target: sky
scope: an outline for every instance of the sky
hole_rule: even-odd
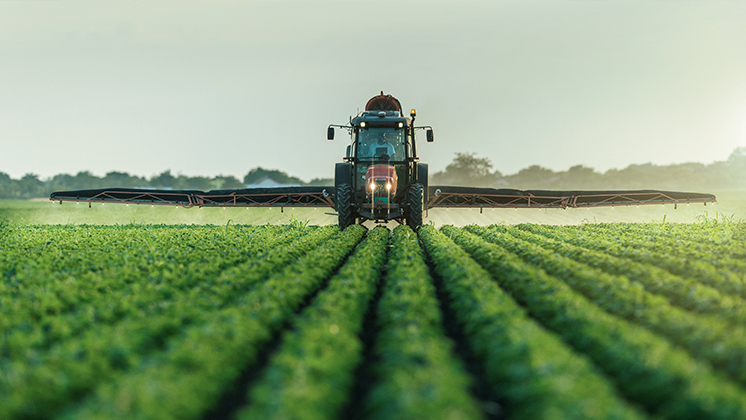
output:
[[[173,174],[243,177],[251,168],[279,169],[305,180],[333,176],[334,163],[339,162],[350,139],[339,129],[334,141],[326,141],[327,124],[345,124],[379,91],[396,96],[406,110],[417,108],[416,124],[434,128],[435,143],[419,142],[418,153],[432,172],[444,169],[458,151],[489,158],[499,172],[509,175],[533,164],[559,171],[581,164],[602,171],[645,163],[664,164],[726,160],[735,148],[746,144],[746,1],[598,0],[405,1],[164,1],[68,1],[0,1],[0,170],[17,179],[29,172],[44,178],[61,173],[122,171],[148,177],[170,169]]]

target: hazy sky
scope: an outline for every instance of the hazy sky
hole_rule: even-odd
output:
[[[559,171],[580,163],[603,171],[649,161],[658,164],[724,161],[736,147],[746,146],[746,1],[454,1],[450,2],[338,1],[106,1],[0,1],[0,171],[17,178],[29,172],[44,176],[89,170],[98,175],[114,170],[149,176],[167,169],[189,175],[243,175],[256,166],[281,169],[304,179],[333,176],[333,167],[342,157],[349,137],[339,130],[335,142],[326,141],[327,124],[343,124],[380,90],[395,95],[406,109],[417,108],[417,125],[432,125],[436,143],[420,142],[419,155],[435,171],[444,169],[456,152],[473,152],[491,159],[497,169],[508,175],[535,163]]]

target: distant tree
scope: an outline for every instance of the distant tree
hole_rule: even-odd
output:
[[[433,174],[433,183],[441,183],[450,185],[493,187],[497,185],[498,180],[502,178],[501,173],[492,171],[493,166],[489,158],[484,158],[476,157],[476,153],[456,153],[456,156],[450,164],[446,167],[444,171]]]
[[[590,189],[603,188],[602,174],[597,172],[592,168],[582,165],[574,165],[566,171],[557,173],[558,177],[556,188],[572,190],[573,189]]]
[[[18,184],[22,197],[27,198],[33,198],[42,196],[44,194],[43,190],[44,184],[39,178],[38,175],[28,173],[21,178],[18,182]]]
[[[746,176],[746,147],[738,147],[732,152],[727,161],[727,163],[733,171],[737,172],[740,176]]]
[[[302,180],[296,177],[292,177],[283,171],[275,170],[269,170],[258,167],[249,171],[243,180],[245,184],[256,184],[266,179],[270,179],[280,184],[296,184],[301,185],[305,184]]]
[[[76,174],[73,181],[76,186],[75,190],[76,189],[95,189],[101,187],[100,180],[102,179],[93,175],[88,171],[81,171]]]
[[[731,154],[728,159],[728,162],[735,163],[746,164],[746,147],[737,147]]]
[[[524,189],[551,189],[559,178],[555,172],[550,169],[542,167],[538,165],[533,165],[518,172],[517,174],[511,175],[505,177],[510,187]]]
[[[57,174],[49,180],[47,184],[48,191],[56,191],[75,190],[80,189],[79,184],[75,182],[76,180],[74,176],[69,174]]]
[[[174,188],[181,190],[193,190],[208,191],[212,188],[211,179],[207,177],[203,176],[198,176],[190,177],[183,175],[179,175],[176,179]]]
[[[152,177],[150,180],[150,186],[159,189],[173,189],[176,184],[176,179],[171,173],[170,169],[169,169],[156,176]]]
[[[0,198],[8,199],[15,198],[19,198],[19,193],[18,188],[15,181],[6,173],[0,172]]]
[[[245,188],[244,184],[233,176],[225,176],[221,175],[214,178],[211,182],[212,189],[218,190],[223,189],[238,189]]]
[[[657,179],[650,180],[650,183],[656,183],[656,188],[665,189],[676,189],[681,187],[682,181],[686,180],[689,188],[701,188],[713,183],[718,183],[718,179],[712,179],[713,175],[708,169],[707,165],[700,163],[689,162],[691,163],[686,163],[661,166],[658,167],[660,174],[657,175]]]
[[[716,167],[720,164],[721,168],[717,169],[713,168],[713,172],[723,172],[727,174],[727,180],[722,181],[729,188],[735,188],[739,189],[746,188],[746,147],[737,147],[725,162],[715,162],[709,166]]]
[[[629,189],[658,188],[656,180],[660,173],[659,168],[651,163],[637,164],[630,165],[623,169],[619,170],[610,170],[605,173],[604,180],[610,188]]]
[[[148,182],[142,178],[135,176],[133,176],[125,172],[119,172],[113,171],[107,173],[101,181],[101,184],[106,186],[106,188],[110,187],[131,188],[143,187],[148,185]]]

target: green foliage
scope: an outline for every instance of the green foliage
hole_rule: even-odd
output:
[[[536,225],[525,225],[515,228],[508,228],[501,226],[492,226],[489,230],[473,226],[466,227],[470,232],[482,235],[485,239],[490,240],[489,231],[504,231],[518,238],[532,243],[577,262],[602,270],[610,274],[623,276],[642,285],[646,290],[665,297],[672,304],[693,312],[716,315],[737,325],[746,325],[746,304],[740,297],[721,293],[715,289],[704,285],[695,280],[680,277],[654,266],[639,263],[628,259],[616,257],[597,251],[576,246],[541,235],[536,234],[546,228]]]
[[[380,329],[375,348],[379,361],[376,371],[377,381],[370,394],[367,404],[370,419],[475,419],[481,417],[477,404],[468,391],[470,380],[452,353],[452,343],[444,335],[441,316],[433,284],[415,233],[406,224],[395,228],[381,299],[378,306],[378,324]]]
[[[9,401],[0,404],[0,413],[43,413],[57,408],[58,404],[88,390],[102,380],[138,364],[150,352],[162,350],[168,339],[187,327],[204,323],[209,311],[231,306],[236,299],[270,274],[317,246],[339,229],[329,227],[310,232],[289,232],[283,236],[275,236],[286,228],[270,227],[238,231],[236,236],[226,239],[222,234],[208,239],[184,232],[174,236],[174,228],[152,229],[124,228],[122,233],[102,228],[94,235],[90,228],[69,228],[32,248],[46,257],[33,262],[33,268],[13,269],[10,294],[16,297],[3,303],[2,325],[4,339],[0,344],[1,353],[9,356],[8,376],[0,377],[0,390],[6,390]],[[55,365],[57,374],[69,376],[70,380],[63,383],[43,381],[50,365]],[[7,380],[14,374],[37,386],[15,388]],[[117,358],[108,360],[99,352],[103,348],[117,348]],[[70,251],[79,247],[90,252],[71,258],[64,258]],[[23,334],[32,319],[39,320],[30,334]],[[228,245],[221,253],[211,252],[222,246]],[[76,310],[81,304],[87,309],[82,313]]]
[[[304,183],[302,180],[296,177],[289,176],[286,172],[278,170],[270,170],[258,167],[251,170],[244,176],[243,180],[244,184],[255,184],[268,179],[280,184],[288,184],[303,185]]]
[[[559,178],[559,177],[553,170],[537,165],[532,165],[527,168],[522,169],[517,173],[506,177],[507,184],[512,187],[521,189],[548,188],[555,186]]]
[[[96,391],[95,397],[67,414],[64,418],[79,419],[107,417],[114,418],[128,417],[170,419],[199,418],[228,387],[244,366],[255,362],[260,345],[268,341],[273,333],[287,321],[308,295],[318,288],[322,281],[327,278],[361,239],[366,230],[358,225],[341,232],[303,256],[294,263],[277,270],[258,287],[251,289],[231,305],[208,314],[204,323],[188,327],[181,332],[179,339],[170,341],[167,350],[137,364],[115,382],[105,384]],[[232,276],[237,282],[242,278]]]
[[[746,188],[746,147],[741,147],[734,150],[727,161],[717,162],[708,165],[700,163],[685,163],[668,165],[640,164],[632,164],[622,169],[611,169],[603,173],[582,165],[575,165],[564,171],[555,171],[539,165],[532,165],[522,169],[514,174],[506,175],[494,170],[492,163],[488,157],[478,157],[472,153],[458,153],[451,163],[443,171],[432,174],[432,184],[496,187],[504,187],[520,189],[548,189],[567,190],[588,189],[592,190],[633,189],[692,190],[708,190],[741,189]]]
[[[709,212],[705,211],[704,214],[698,216],[697,219],[700,222],[704,224],[733,223],[737,223],[738,221],[733,213],[729,216],[727,216],[723,213],[719,212],[715,212],[714,216],[710,216]]]
[[[66,174],[59,174],[47,179],[40,179],[38,175],[28,173],[19,179],[14,179],[4,173],[0,172],[0,199],[22,199],[47,197],[54,191],[113,188],[148,188],[182,190],[198,190],[203,191],[227,189],[239,189],[246,188],[246,184],[251,184],[259,182],[268,178],[280,184],[313,185],[333,185],[333,179],[321,178],[316,178],[307,183],[298,178],[290,176],[280,170],[267,170],[260,168],[254,168],[244,177],[243,181],[231,175],[219,175],[211,177],[201,176],[173,175],[169,169],[153,176],[149,179],[124,172],[112,171],[101,177],[92,174],[88,171],[81,171],[74,175]]]
[[[346,407],[367,418],[477,418],[502,406],[507,417],[516,418],[746,418],[744,300],[737,292],[746,272],[746,223],[720,218],[693,224],[589,224],[581,226],[495,225],[485,228],[422,227],[417,235],[402,225],[392,235],[382,226],[367,233],[364,227],[312,226],[293,217],[288,225],[240,225],[234,217],[215,226],[124,224],[109,226],[39,226],[0,222],[0,419],[90,418],[188,419],[205,417],[235,389],[247,389],[248,405],[231,410],[232,418],[339,418]],[[464,355],[472,372],[479,372],[480,402],[464,369]],[[444,332],[444,324],[451,337],[463,338],[456,351]]]
[[[741,388],[714,372],[709,364],[696,361],[683,351],[646,329],[608,314],[563,283],[543,271],[525,264],[519,257],[496,245],[488,243],[471,233],[453,228],[445,229],[446,233],[487,270],[497,282],[528,310],[530,314],[580,352],[586,354],[618,387],[625,396],[639,403],[654,415],[675,419],[729,419],[746,417],[746,399]]]
[[[628,259],[643,264],[655,266],[679,276],[693,280],[713,288],[726,295],[733,294],[746,300],[746,284],[743,274],[719,267],[739,267],[744,265],[743,260],[739,261],[728,255],[724,255],[715,259],[709,258],[688,258],[678,255],[680,249],[685,247],[660,244],[653,238],[641,240],[634,239],[635,234],[618,234],[612,241],[608,232],[592,227],[595,225],[584,225],[581,234],[575,228],[545,227],[539,232],[543,235],[585,248],[600,251],[613,256]],[[742,252],[744,248],[744,241],[739,241],[732,246]],[[525,229],[530,231],[538,229],[538,225],[526,225]],[[690,240],[697,241],[693,235]]]
[[[495,187],[501,178],[500,172],[492,171],[493,166],[489,158],[484,158],[476,157],[476,153],[457,153],[453,161],[443,171],[432,174],[432,184],[455,185],[485,187]]]
[[[302,229],[308,226],[309,222],[309,220],[307,220],[301,221],[297,219],[292,215],[291,214],[290,222],[290,226],[294,229]]]
[[[631,419],[644,417],[618,397],[613,389],[586,359],[575,354],[554,335],[546,331],[529,319],[521,308],[491,280],[490,275],[449,239],[429,225],[421,229],[419,234],[451,299],[453,308],[473,350],[480,359],[493,388],[494,393],[507,401],[511,418],[526,419],[565,418],[604,418]],[[455,229],[443,228],[447,232],[455,234]]]
[[[211,189],[215,190],[219,190],[224,189],[224,190],[235,189],[241,189],[246,187],[244,183],[243,183],[233,176],[228,176],[220,175],[215,177],[210,181]]]
[[[664,298],[646,291],[637,284],[632,283],[625,277],[611,275],[505,233],[494,231],[485,231],[473,226],[472,231],[482,232],[487,240],[494,243],[518,256],[526,263],[542,269],[547,273],[563,281],[599,307],[610,313],[646,327],[688,350],[691,355],[709,362],[741,383],[746,383],[746,360],[742,359],[746,351],[746,329],[740,326],[726,323],[715,317],[699,316],[669,304]]]
[[[285,334],[281,347],[269,362],[259,383],[250,391],[252,404],[239,412],[238,419],[285,419],[289,418],[320,419],[337,418],[342,407],[348,400],[355,368],[360,363],[362,345],[358,335],[362,327],[363,317],[371,300],[386,258],[386,250],[389,240],[389,231],[381,226],[372,230],[336,275],[330,279],[329,285],[297,319],[293,328]]]

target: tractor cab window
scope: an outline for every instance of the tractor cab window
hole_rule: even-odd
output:
[[[401,129],[397,130],[393,128],[371,128],[367,129],[360,129],[358,132],[356,149],[358,158],[374,160],[380,159],[394,161],[401,161],[405,160],[405,130]]]

